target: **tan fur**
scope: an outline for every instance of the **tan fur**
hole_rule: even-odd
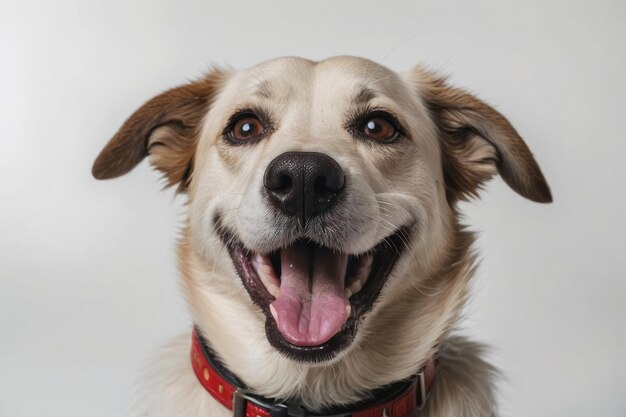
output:
[[[128,119],[99,155],[93,166],[92,173],[96,179],[105,179],[119,176],[128,172],[144,158],[149,155],[153,165],[163,173],[169,186],[179,183],[180,191],[185,188],[191,176],[193,157],[201,123],[214,95],[221,84],[224,75],[222,71],[216,70],[199,80],[167,91],[155,97],[146,103]]]
[[[418,67],[416,71],[421,82],[420,89],[427,105],[431,110],[443,138],[444,160],[448,182],[451,189],[463,198],[474,195],[484,182],[494,176],[496,168],[508,184],[516,191],[525,197],[538,202],[551,202],[551,193],[541,172],[530,151],[517,132],[505,118],[491,107],[465,91],[447,85],[444,78],[430,74]]]
[[[97,178],[111,178],[131,170],[149,151],[152,163],[168,177],[169,184],[182,184],[189,201],[189,213],[178,250],[183,289],[193,319],[226,365],[260,395],[300,401],[310,410],[364,399],[372,389],[411,376],[437,351],[442,359],[432,394],[420,416],[491,416],[495,411],[494,388],[495,370],[483,360],[483,347],[452,333],[467,293],[476,262],[471,251],[472,235],[459,224],[456,201],[476,195],[484,182],[499,172],[514,190],[532,200],[546,202],[552,199],[547,184],[527,147],[505,117],[470,94],[447,85],[443,79],[419,68],[401,75],[367,60],[338,56],[318,63],[297,58],[276,59],[245,71],[209,74],[206,79],[169,91],[148,102],[127,121],[98,158],[93,171]],[[272,158],[288,150],[310,150],[328,153],[340,163],[350,180],[349,196],[335,214],[347,226],[343,233],[333,236],[320,229],[320,238],[348,253],[361,253],[399,227],[413,225],[415,232],[371,311],[362,317],[354,343],[334,359],[318,365],[296,362],[277,352],[266,340],[263,313],[250,301],[216,232],[215,215],[222,215],[223,226],[234,232],[250,250],[264,251],[276,244],[276,233],[258,194],[263,171]],[[187,333],[163,350],[136,409],[137,416],[226,416],[230,413],[211,398],[195,380],[188,361],[189,337]],[[408,131],[408,138],[393,145],[359,143],[346,131],[343,116],[361,100],[394,112]],[[235,110],[256,106],[268,108],[277,124],[270,137],[251,147],[228,146],[220,136],[229,117]]]

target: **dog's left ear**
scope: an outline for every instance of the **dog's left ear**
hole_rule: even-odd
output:
[[[448,198],[451,202],[477,195],[483,183],[498,172],[511,188],[524,197],[536,202],[547,203],[552,201],[550,189],[538,165],[529,149],[517,132],[504,116],[488,105],[468,92],[448,85],[445,79],[418,67],[414,71],[414,78],[417,82],[419,91],[437,126],[441,139],[444,172],[448,193]]]
[[[178,191],[184,191],[190,181],[193,165],[193,158],[202,123],[212,101],[226,77],[226,73],[220,70],[214,70],[202,78],[184,85],[166,91],[148,101],[131,115],[99,154],[93,165],[92,174],[97,179],[106,179],[113,178],[126,174],[147,156],[153,166],[163,173],[168,187],[178,183]]]

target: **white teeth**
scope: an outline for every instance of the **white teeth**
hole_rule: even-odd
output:
[[[269,257],[260,254],[256,254],[252,260],[252,265],[261,280],[268,291],[274,298],[278,298],[280,291],[280,283],[278,278],[275,273],[274,269]]]
[[[353,295],[357,293],[362,289],[364,282],[360,281],[362,280],[357,280],[350,285],[347,290],[351,292],[351,295]]]
[[[280,290],[278,286],[274,285],[271,285],[267,287],[268,291],[274,298],[278,298],[280,293]]]
[[[278,320],[278,315],[273,305],[271,303],[269,307],[272,315],[275,320],[277,325],[278,325],[279,321]]]
[[[346,306],[346,316],[349,317],[351,312],[351,305],[349,304],[347,305]]]
[[[356,269],[353,275],[346,279],[347,286],[345,290],[345,294],[346,298],[350,298],[353,295],[359,292],[363,287],[367,281],[371,270],[373,259],[371,255],[367,255],[360,258]]]

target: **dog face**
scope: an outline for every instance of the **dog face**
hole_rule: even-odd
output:
[[[332,358],[351,343],[362,315],[371,308],[405,244],[411,241],[413,247],[428,257],[430,246],[442,245],[433,229],[442,228],[439,204],[445,201],[442,172],[439,149],[427,111],[402,78],[381,67],[349,59],[330,60],[317,65],[305,60],[286,59],[272,61],[233,76],[218,95],[206,120],[207,131],[199,141],[196,160],[193,185],[190,189],[190,217],[193,242],[207,262],[216,262],[211,256],[220,242],[227,247],[239,276],[252,299],[264,312],[268,339],[275,347],[293,358],[316,361]],[[397,283],[404,286],[413,284],[405,281]]]
[[[246,328],[263,329],[267,343],[286,360],[335,363],[355,350],[365,351],[392,318],[396,324],[413,320],[403,300],[416,302],[426,285],[454,264],[454,251],[467,249],[456,220],[455,202],[476,195],[483,183],[498,172],[514,190],[533,201],[548,202],[551,198],[546,181],[525,144],[503,116],[470,94],[448,86],[444,80],[418,68],[402,75],[362,58],[339,57],[317,62],[296,58],[280,58],[241,72],[214,71],[202,79],[155,97],[132,115],[95,161],[94,176],[108,179],[128,172],[146,155],[167,180],[189,196],[189,216],[181,249],[181,266],[188,279],[187,293],[197,322],[211,321],[210,292],[231,297],[225,311],[246,313]],[[423,343],[434,346],[443,335],[464,295],[458,288],[435,296],[426,313],[434,316]]]

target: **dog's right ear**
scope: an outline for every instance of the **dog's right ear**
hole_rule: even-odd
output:
[[[148,101],[131,115],[99,154],[93,165],[92,174],[97,179],[106,179],[113,178],[126,174],[147,156],[153,166],[163,173],[168,187],[178,183],[178,191],[184,191],[190,181],[193,168],[193,158],[202,123],[211,103],[227,76],[226,71],[214,70],[199,80],[166,91]]]

